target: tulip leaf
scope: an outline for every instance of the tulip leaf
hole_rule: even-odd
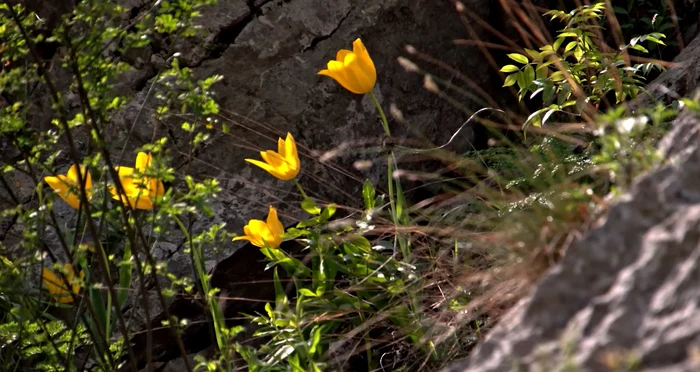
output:
[[[296,228],[299,229],[310,227],[318,225],[323,222],[321,220],[321,215],[313,218],[301,221],[296,225]]]
[[[274,275],[273,279],[275,292],[275,301],[278,307],[286,303],[287,303],[287,298],[286,293],[284,290],[280,281],[277,269],[275,267],[273,276]]]
[[[117,291],[118,308],[121,309],[124,305],[128,296],[132,278],[132,270],[131,253],[130,244],[126,243],[123,258],[120,264],[119,275],[119,287]]]
[[[317,347],[321,339],[321,335],[323,328],[324,327],[316,325],[312,330],[313,337],[311,345],[309,351],[312,354],[316,353]]]
[[[322,221],[326,221],[330,219],[335,213],[337,209],[336,205],[334,204],[328,204],[323,210],[321,214]]]
[[[314,200],[313,200],[309,198],[306,198],[302,200],[301,205],[302,209],[308,213],[312,215],[317,215],[321,213],[321,210],[317,205]]]
[[[362,192],[364,202],[366,210],[370,210],[374,209],[375,205],[375,190],[372,184],[369,180],[366,180],[363,185]]]
[[[302,295],[310,297],[318,297],[316,293],[307,288],[301,288],[300,290],[299,288],[299,293]]]

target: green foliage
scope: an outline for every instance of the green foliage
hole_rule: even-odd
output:
[[[672,14],[669,10],[666,3],[650,0],[627,0],[621,4],[613,6],[614,12],[621,29],[624,37],[631,39],[634,35],[631,33],[663,33],[672,31],[675,27],[674,20],[677,22],[683,19],[676,14]],[[677,41],[670,41],[669,45],[677,46]]]
[[[179,227],[174,221],[178,218],[212,214],[207,202],[219,191],[216,180],[197,182],[189,178],[184,192],[167,191],[159,201],[159,207],[150,213],[135,210],[113,198],[110,189],[121,183],[113,170],[115,165],[134,166],[114,157],[112,145],[105,136],[112,113],[122,108],[132,98],[115,94],[114,85],[130,67],[115,56],[147,46],[157,33],[167,33],[171,37],[193,36],[198,27],[193,24],[200,6],[214,3],[209,0],[161,1],[129,25],[124,24],[123,15],[129,11],[111,1],[92,0],[80,2],[51,30],[44,29],[38,17],[18,6],[0,5],[0,33],[3,67],[0,73],[0,88],[11,104],[0,108],[0,135],[4,135],[25,155],[24,160],[2,168],[3,175],[26,174],[36,183],[39,207],[31,207],[16,199],[17,208],[2,211],[2,216],[22,225],[24,253],[12,251],[13,263],[2,257],[15,271],[3,271],[1,287],[3,310],[0,325],[8,347],[3,350],[2,362],[18,366],[32,366],[44,370],[73,370],[73,355],[77,347],[84,347],[86,356],[102,370],[113,371],[117,359],[131,354],[129,344],[121,341],[129,335],[123,312],[129,304],[139,304],[148,312],[149,305],[143,296],[133,296],[134,290],[144,293],[146,280],[158,280],[156,275],[168,278],[173,287],[164,289],[155,283],[162,306],[166,296],[182,288],[192,290],[192,280],[169,275],[166,262],[157,262],[149,253],[153,244]],[[53,205],[61,202],[54,192],[44,193],[42,176],[60,173],[53,164],[61,153],[67,153],[74,163],[83,165],[92,174],[93,186],[88,195],[86,185],[70,188],[79,195],[84,207],[59,224]],[[74,301],[63,305],[53,304],[51,297],[38,290],[38,276],[31,281],[21,280],[39,267],[62,267],[68,262],[84,274]],[[161,73],[188,89],[177,103],[180,114],[196,115],[204,120],[219,109],[210,98],[210,87],[220,79],[215,77],[193,82],[187,69],[180,69],[175,58],[172,69]],[[167,182],[174,180],[174,170],[166,166],[169,157],[166,139],[161,139],[140,149],[153,155],[153,161],[144,169],[135,170],[133,175]],[[50,122],[56,127],[44,133],[29,126],[31,103],[26,93],[28,85],[45,91],[52,106]],[[67,84],[58,87],[53,71],[47,71],[45,61],[38,59],[38,44],[44,41],[58,46],[56,60],[69,78]],[[79,137],[89,142],[88,156],[80,156],[74,140]],[[57,319],[48,314],[54,306],[62,310],[72,307],[75,313],[68,317],[64,314]],[[191,149],[195,149],[207,137],[199,132],[192,138]],[[165,99],[160,109],[161,119],[166,117],[172,100]],[[47,245],[49,231],[60,244],[59,250]],[[200,245],[216,243],[196,236],[191,241]],[[2,178],[8,195],[15,195]],[[77,97],[77,102],[69,103],[66,96]],[[65,273],[59,270],[56,274],[63,280]]]
[[[541,95],[544,107],[530,114],[524,125],[533,125],[538,127],[544,124],[557,112],[570,113],[576,115],[586,112],[596,111],[599,106],[610,94],[614,93],[615,103],[619,104],[637,96],[641,90],[644,83],[644,76],[654,68],[663,69],[659,65],[649,62],[628,66],[621,51],[629,49],[647,53],[647,49],[641,44],[645,42],[663,45],[664,34],[655,32],[633,38],[627,45],[621,46],[620,51],[608,52],[601,51],[594,40],[600,37],[601,27],[599,23],[604,14],[605,4],[601,2],[590,6],[582,6],[568,13],[557,9],[544,13],[553,19],[557,19],[565,23],[566,27],[559,32],[554,44],[542,46],[538,51],[525,49],[527,55],[515,53],[507,55],[514,61],[523,66],[507,65],[500,70],[509,74],[504,82],[504,86],[518,85],[520,100],[530,93],[529,100]]]

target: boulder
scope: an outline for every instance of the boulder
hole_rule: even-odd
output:
[[[566,370],[587,371],[700,371],[700,226],[700,119],[696,113],[686,109],[675,121],[673,129],[662,142],[661,150],[668,160],[666,164],[639,179],[628,193],[617,200],[602,221],[579,241],[570,247],[561,262],[536,285],[529,296],[522,300],[500,320],[469,358],[450,367],[444,372],[474,372],[524,370],[562,371]]]
[[[450,1],[352,0],[220,0],[218,4],[202,8],[202,34],[188,40],[157,37],[149,47],[124,53],[119,57],[133,67],[117,81],[116,92],[134,98],[124,109],[112,115],[106,134],[116,163],[130,165],[135,148],[163,136],[168,138],[175,166],[181,174],[189,174],[199,179],[213,177],[220,181],[223,191],[214,203],[215,220],[200,221],[198,227],[224,221],[231,231],[239,231],[249,218],[259,218],[269,204],[276,204],[287,221],[297,220],[304,214],[295,204],[301,198],[292,183],[277,181],[263,171],[245,162],[244,158],[257,158],[259,150],[276,147],[276,139],[290,131],[297,140],[302,161],[300,181],[310,195],[322,201],[352,207],[361,205],[361,184],[366,179],[371,179],[383,190],[381,179],[386,176],[385,156],[377,150],[385,138],[371,98],[348,93],[330,78],[316,75],[341,48],[350,48],[354,39],[361,37],[370,52],[378,71],[378,81],[374,91],[388,115],[391,104],[399,109],[406,121],[398,123],[389,116],[393,137],[408,137],[427,146],[445,143],[469,116],[461,110],[476,110],[484,105],[467,97],[456,96],[459,107],[424,89],[422,76],[405,71],[396,61],[407,44],[464,73],[499,103],[505,101],[499,77],[474,46],[455,46],[452,40],[470,37]],[[156,80],[176,52],[182,64],[191,68],[196,79],[219,73],[224,80],[213,88],[222,109],[209,139],[194,155],[189,152],[189,134],[180,129],[181,120],[162,121],[154,120]],[[51,129],[51,107],[46,90],[39,85],[32,94],[32,127],[41,130]],[[500,5],[471,0],[464,1],[467,11],[485,20],[503,22]],[[60,66],[61,49],[49,48],[50,72],[60,88],[67,89],[71,78]],[[450,148],[463,153],[487,139],[474,135],[475,127],[467,127],[453,141]],[[126,25],[151,7],[143,0],[119,0],[120,4],[131,10],[123,17]],[[33,1],[26,4],[50,20],[59,19],[70,7],[41,7],[42,1]],[[455,74],[430,64],[417,61],[422,68],[448,81],[455,80]],[[429,162],[415,161],[400,166],[426,171]],[[70,166],[71,160],[65,153],[57,158],[57,167],[62,170]],[[87,132],[76,134],[80,152],[86,150]],[[206,258],[220,260],[239,246],[232,243],[223,249],[221,256]],[[473,23],[478,37],[488,39],[488,34]],[[352,165],[359,159],[370,165],[357,170]],[[174,240],[165,242],[181,247],[182,237],[173,236]],[[220,130],[223,123],[232,129],[229,134]],[[78,103],[66,94],[69,104]]]

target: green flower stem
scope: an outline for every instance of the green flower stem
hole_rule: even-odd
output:
[[[374,103],[380,115],[384,129],[385,133],[387,136],[391,136],[391,135],[387,119],[385,114],[378,100],[374,94],[371,90],[368,94]]]
[[[305,192],[300,184],[295,177],[294,182],[297,188],[301,194],[304,199],[309,199],[308,195]]]
[[[393,223],[397,226],[403,223],[403,208],[401,204],[403,199],[400,183],[398,181],[394,185],[393,176],[393,171],[395,159],[395,154],[391,151],[387,158],[388,194],[390,203],[390,207]],[[370,91],[368,94],[374,103],[380,116],[383,127],[386,135],[391,137],[391,134],[386,116],[376,96]],[[398,237],[398,241],[400,246],[402,254],[405,260],[409,257],[408,246],[404,238]]]

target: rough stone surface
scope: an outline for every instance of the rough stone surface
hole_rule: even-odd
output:
[[[700,85],[700,52],[700,38],[695,37],[687,46],[673,61],[673,67],[666,70],[648,86],[648,94],[640,95],[638,105],[644,105],[653,100],[659,100],[665,102],[670,102],[675,99],[692,95]]]
[[[329,78],[316,75],[341,48],[350,48],[354,38],[362,38],[373,57],[379,76],[374,92],[387,112],[391,104],[399,108],[406,119],[406,126],[390,119],[393,136],[445,143],[467,117],[462,111],[422,87],[422,77],[405,71],[395,60],[405,55],[404,46],[409,44],[421,51],[464,72],[494,97],[503,97],[498,78],[475,47],[454,46],[452,40],[468,36],[451,2],[446,0],[221,0],[218,5],[202,9],[203,34],[187,41],[158,38],[148,47],[124,53],[121,58],[133,68],[117,81],[116,91],[134,98],[132,102],[111,117],[112,122],[106,133],[116,164],[132,165],[134,149],[157,138],[168,137],[174,157],[174,165],[181,175],[189,174],[199,179],[213,177],[220,181],[223,191],[214,203],[216,217],[196,222],[195,229],[226,221],[229,231],[240,231],[249,218],[261,218],[270,203],[279,207],[284,222],[298,220],[303,213],[295,204],[300,198],[292,183],[279,181],[243,160],[258,157],[258,150],[276,147],[276,138],[292,132],[298,143],[303,164],[301,182],[309,194],[321,201],[353,206],[361,204],[361,184],[367,178],[377,181],[385,176],[385,156],[375,151],[383,136],[382,128],[370,97],[350,94]],[[218,124],[202,149],[190,158],[187,132],[182,132],[179,121],[159,122],[153,119],[157,75],[175,53],[180,53],[181,65],[190,67],[197,79],[219,73],[224,79],[214,87],[221,110]],[[40,85],[32,93],[33,128],[42,131],[52,129],[49,96]],[[45,49],[50,73],[59,87],[68,87],[71,79],[59,62],[62,51],[48,45]],[[501,18],[499,5],[471,0],[464,2],[468,10],[486,20]],[[46,18],[48,30],[70,8],[54,6],[44,7],[39,0],[26,3]],[[141,0],[119,0],[120,4],[131,10],[124,20],[124,24],[151,8],[148,1]],[[471,150],[474,135],[468,127],[452,144],[456,152]],[[218,261],[235,250],[240,244],[229,243],[217,254],[208,254],[206,260]],[[452,74],[426,63],[420,66],[447,80],[455,78]],[[72,162],[65,152],[55,161],[59,169],[67,169]],[[362,170],[353,169],[352,164],[359,159],[372,161],[372,166]],[[325,162],[318,161],[325,152],[343,147],[338,155]],[[87,152],[85,133],[77,133],[78,151]],[[166,242],[181,248],[182,237],[171,233]],[[22,237],[15,225],[14,234],[7,233],[7,244]],[[480,104],[460,98],[465,108],[478,109]],[[169,252],[153,252],[158,257],[185,257]],[[18,157],[3,152],[3,161],[11,164]],[[77,96],[67,93],[67,101],[77,108]],[[226,134],[219,130],[221,124],[229,125],[231,132]],[[36,184],[29,182],[26,191],[31,195]],[[173,264],[173,268],[189,268],[186,264]],[[407,166],[421,169],[424,162]],[[488,36],[473,25],[483,38]]]
[[[469,372],[532,370],[561,371],[568,362],[577,365],[576,371],[595,371],[616,370],[610,365],[626,358],[638,359],[639,368],[634,371],[700,371],[700,255],[700,148],[699,144],[700,120],[694,113],[684,112],[676,121],[662,148],[669,160],[668,164],[641,178],[630,191],[611,208],[605,220],[569,249],[565,258],[538,284],[529,297],[523,300],[502,319],[468,360],[447,370]]]

